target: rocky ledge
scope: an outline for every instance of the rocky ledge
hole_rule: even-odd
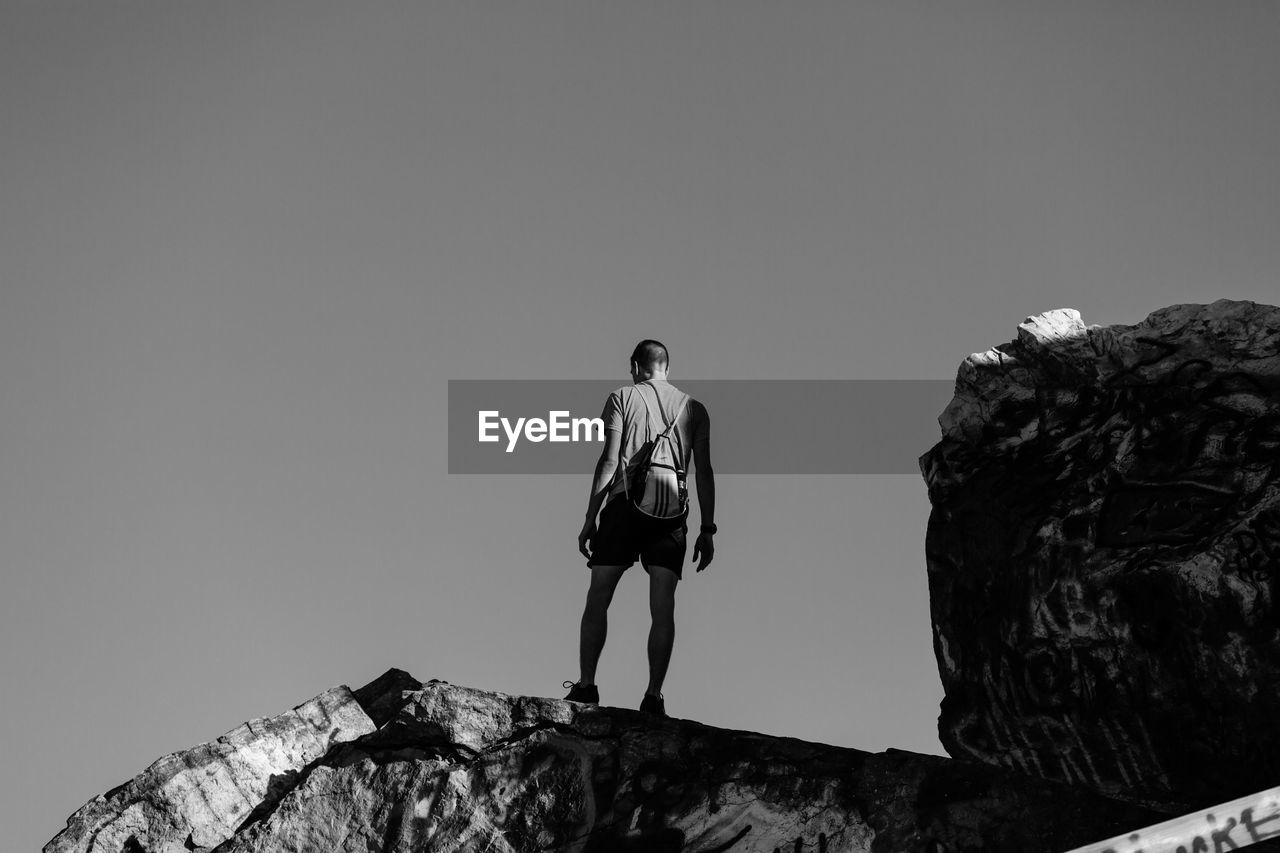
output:
[[[1280,516],[1280,307],[1223,299],[1208,305],[1177,305],[1157,311],[1136,325],[1086,326],[1074,310],[1057,310],[1025,319],[1013,341],[968,357],[959,368],[954,399],[940,418],[943,440],[920,459],[932,506],[926,542],[935,648],[945,690],[939,733],[950,754],[1181,811],[1275,786],[1280,773]]]
[[[395,668],[361,689],[333,688],[279,716],[246,723],[214,741],[161,758],[132,780],[89,801],[44,848],[44,853],[324,853],[408,853],[412,851],[734,851],[738,853],[877,851],[899,853],[995,850],[1056,852],[1153,822],[1161,816],[1140,807],[982,764],[892,750],[875,753],[649,716],[638,711],[487,692],[435,681],[423,684]]]

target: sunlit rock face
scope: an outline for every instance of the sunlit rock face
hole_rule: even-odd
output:
[[[1151,823],[1161,817],[1150,810],[981,764],[896,751],[873,753],[647,716],[637,711],[491,693],[437,682],[422,684],[396,669],[352,694],[341,687],[322,695],[354,696],[366,714],[352,729],[370,729],[352,740],[337,736],[326,753],[300,770],[284,774],[268,797],[244,785],[249,808],[217,798],[198,816],[191,806],[200,796],[172,796],[154,773],[129,782],[127,797],[115,791],[94,800],[119,816],[144,799],[151,803],[147,834],[94,835],[77,817],[45,850],[111,853],[214,851],[218,853],[409,853],[413,851],[535,851],[741,853],[868,851],[891,853],[955,853],[980,850],[1059,851]],[[237,788],[236,762],[223,762],[215,774],[223,788]],[[315,732],[327,731],[320,719],[302,715]]]
[[[328,754],[333,746],[376,731],[373,722],[346,687],[336,687],[278,716],[249,721],[211,742],[162,757],[131,780],[91,800],[69,818],[67,828],[44,846],[44,853],[103,851],[183,853],[192,850],[207,850],[231,838],[238,827],[261,809],[270,808],[294,785],[305,769]]]
[[[1059,310],[1026,319],[1013,342],[967,357],[958,370],[955,398],[939,419],[944,439],[920,459],[933,507],[926,542],[935,648],[945,689],[939,732],[949,754],[1164,804],[1217,801],[1280,783],[1280,614],[1276,599],[1280,559],[1280,308],[1225,299],[1211,305],[1173,305],[1132,326],[1085,326],[1076,311]]]

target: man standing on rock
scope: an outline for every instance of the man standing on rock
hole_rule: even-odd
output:
[[[692,556],[700,573],[713,560],[715,489],[710,457],[709,418],[704,406],[667,381],[668,351],[658,340],[643,340],[633,350],[630,367],[633,384],[611,391],[604,409],[605,446],[596,465],[585,522],[578,537],[579,551],[587,558],[591,576],[580,632],[580,679],[567,683],[570,701],[598,704],[599,696],[595,680],[596,667],[606,639],[608,609],[620,577],[639,559],[649,576],[651,625],[648,641],[650,679],[639,710],[666,717],[662,688],[674,642],[674,599],[686,552],[687,514],[671,519],[656,519],[641,515],[626,498],[627,480],[648,442],[675,418],[673,432],[687,472],[691,456],[695,463],[695,479],[702,522]]]

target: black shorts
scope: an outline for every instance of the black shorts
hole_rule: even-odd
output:
[[[604,565],[631,567],[638,557],[647,571],[652,566],[659,566],[672,570],[680,579],[687,546],[687,526],[685,517],[668,520],[652,519],[642,515],[629,504],[623,496],[619,495],[607,503],[599,518],[597,533],[591,542],[591,556],[587,566]]]

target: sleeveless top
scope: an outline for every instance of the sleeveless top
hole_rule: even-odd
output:
[[[602,414],[605,430],[615,430],[621,433],[618,467],[608,493],[610,499],[624,491],[623,473],[628,473],[634,459],[646,443],[652,439],[677,412],[686,394],[665,380],[657,379],[619,387],[610,393]],[[678,434],[677,445],[682,451],[684,469],[689,470],[695,445],[708,441],[708,420],[705,409],[698,401],[691,398],[673,429],[673,434]]]

